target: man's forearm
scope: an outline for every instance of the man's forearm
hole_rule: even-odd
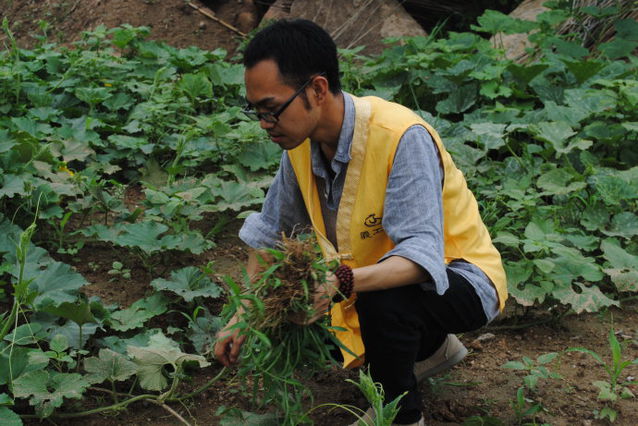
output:
[[[420,266],[408,259],[398,256],[391,256],[382,262],[354,269],[354,292],[360,292],[375,291],[419,283],[426,281],[430,278],[429,274]]]

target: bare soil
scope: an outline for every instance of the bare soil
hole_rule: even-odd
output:
[[[534,421],[556,425],[604,425],[606,421],[596,420],[594,411],[602,409],[605,403],[597,399],[598,390],[591,382],[609,379],[604,368],[588,355],[576,352],[564,352],[567,348],[584,347],[600,354],[607,363],[612,362],[607,336],[612,326],[622,344],[624,359],[638,359],[638,304],[631,300],[621,309],[613,309],[600,313],[566,317],[559,322],[519,328],[516,324],[536,321],[545,318],[542,312],[534,311],[523,317],[508,316],[485,329],[459,336],[472,351],[461,364],[446,374],[424,384],[422,388],[426,423],[432,425],[458,425],[474,416],[494,416],[507,425]],[[100,24],[111,27],[125,23],[152,26],[151,37],[178,47],[194,45],[207,49],[222,47],[232,54],[242,39],[233,32],[198,13],[180,0],[2,0],[0,16],[9,18],[20,46],[29,47],[35,42],[34,35],[38,33],[38,19],[50,22],[49,36],[64,43],[79,39],[82,31],[93,29]],[[152,292],[149,282],[152,278],[135,258],[126,258],[108,245],[87,245],[76,256],[61,256],[62,260],[75,266],[92,284],[85,289],[87,295],[99,295],[103,300],[125,306]],[[209,389],[183,404],[171,406],[193,425],[217,425],[221,420],[215,413],[221,406],[253,409],[231,372]],[[218,274],[240,278],[246,257],[246,249],[236,236],[240,222],[233,222],[218,239],[216,248],[199,256],[174,256],[161,260],[166,271],[182,266],[214,262]],[[526,398],[545,407],[536,417],[518,418],[512,405],[526,373],[502,368],[504,363],[526,356],[533,359],[550,352],[562,353],[549,367],[561,375],[562,379],[540,379],[536,392],[526,392]],[[140,401],[117,415],[95,415],[79,419],[55,420],[55,424],[92,426],[129,425],[179,425],[175,417],[160,407]],[[348,378],[356,378],[356,371],[334,370],[315,377],[312,383],[316,405],[324,403],[352,404],[365,409],[366,403],[353,386],[344,381]],[[219,18],[235,26],[242,8],[237,0],[206,2]],[[635,425],[638,421],[638,404],[634,398],[616,401],[613,405],[619,414],[616,425]],[[318,409],[313,416],[317,425],[347,425],[354,419],[343,410]],[[213,361],[212,367],[192,372],[192,381],[182,385],[185,393],[204,384],[220,371],[221,367]],[[114,279],[107,273],[116,259],[132,272],[131,280]],[[104,403],[103,395],[95,394],[70,409],[84,410]],[[638,365],[632,365],[623,372],[620,379],[634,381],[638,374]],[[127,192],[129,205],[140,200],[140,193],[133,188]],[[494,334],[481,342],[475,339],[487,333]],[[631,392],[638,395],[638,386],[630,385]],[[219,312],[221,305],[211,307]]]

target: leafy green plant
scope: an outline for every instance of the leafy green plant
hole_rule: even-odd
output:
[[[131,269],[125,268],[122,263],[118,261],[114,261],[112,264],[112,268],[106,273],[115,277],[111,279],[114,280],[120,278],[127,280],[131,279]]]
[[[547,368],[548,365],[558,357],[558,353],[553,352],[540,355],[536,360],[532,360],[531,358],[524,356],[521,361],[510,361],[500,366],[503,368],[526,371],[528,374],[523,379],[525,387],[532,391],[536,390],[539,379],[560,379],[561,377],[558,373],[554,372]]]
[[[299,424],[308,422],[308,414],[303,404],[305,398],[312,398],[311,393],[301,380],[336,363],[330,353],[330,349],[338,344],[330,328],[327,317],[322,318],[309,325],[297,324],[292,318],[304,319],[313,316],[312,297],[315,284],[324,280],[330,265],[323,260],[314,237],[302,240],[286,239],[281,249],[267,249],[267,259],[262,258],[263,270],[254,282],[247,281],[243,288],[228,277],[227,282],[231,291],[225,312],[228,318],[240,311],[239,321],[232,326],[247,337],[239,360],[238,376],[243,379],[251,377],[253,401],[259,405],[275,405],[280,424]]]
[[[606,362],[600,355],[593,351],[588,349],[579,347],[566,349],[569,352],[574,351],[588,354],[604,369],[608,376],[607,380],[600,380],[592,383],[599,389],[598,400],[602,401],[606,404],[600,411],[596,410],[596,414],[598,418],[602,419],[606,418],[613,423],[616,419],[618,414],[614,407],[614,402],[620,398],[625,399],[636,397],[627,385],[636,385],[635,381],[621,379],[622,372],[630,365],[638,365],[638,358],[633,359],[623,359],[622,347],[615,334],[613,327],[611,327],[608,336],[608,342],[611,353],[611,362]]]
[[[527,419],[532,418],[534,423],[530,423],[536,425],[536,415],[544,409],[541,403],[525,397],[525,388],[520,386],[517,390],[516,396],[514,400],[510,402],[510,404],[514,412],[516,419],[517,425],[527,424],[531,424],[526,422]]]
[[[398,405],[401,399],[405,394],[398,396],[394,400],[387,402],[384,399],[384,392],[380,383],[375,383],[369,373],[359,369],[359,382],[348,379],[347,381],[358,387],[372,408],[374,413],[373,424],[376,426],[390,426],[398,413],[399,409]],[[369,424],[360,416],[358,416],[360,420],[364,420],[364,424]]]

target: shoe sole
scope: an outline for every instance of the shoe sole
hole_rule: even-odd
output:
[[[451,368],[457,364],[464,359],[468,352],[467,348],[463,346],[463,347],[449,358],[449,359],[435,367],[423,373],[417,377],[417,381],[419,384],[428,378],[436,375],[442,372]]]

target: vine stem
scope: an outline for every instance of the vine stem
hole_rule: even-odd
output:
[[[201,387],[190,393],[179,397],[169,398],[167,400],[168,402],[177,401],[182,401],[193,397],[201,393],[210,387],[214,383],[218,380],[228,371],[228,367],[223,367],[218,374]]]
[[[517,330],[521,329],[528,328],[553,322],[558,322],[568,314],[572,311],[568,311],[558,316],[554,316],[533,322],[526,323],[522,324],[518,324],[499,326],[488,326],[487,330],[495,331],[512,330]]]
[[[116,404],[80,412],[68,413],[55,413],[50,417],[65,418],[74,418],[92,415],[110,411],[117,411],[124,408],[132,403],[140,400],[144,400],[160,406],[173,414],[185,425],[190,425],[185,419],[163,402],[158,401],[158,396],[150,394],[142,394],[122,401]],[[179,397],[167,398],[166,402],[180,402],[199,394],[207,389],[224,375],[228,370],[225,366],[218,374],[201,387],[190,393]],[[96,387],[89,388],[95,391],[106,393],[131,396],[129,394],[117,393],[107,389]],[[21,415],[21,417],[27,419],[39,417],[35,415]]]
[[[160,406],[177,418],[182,423],[187,426],[191,426],[191,424],[187,421],[178,413],[166,404],[162,402],[154,400],[150,401]]]

